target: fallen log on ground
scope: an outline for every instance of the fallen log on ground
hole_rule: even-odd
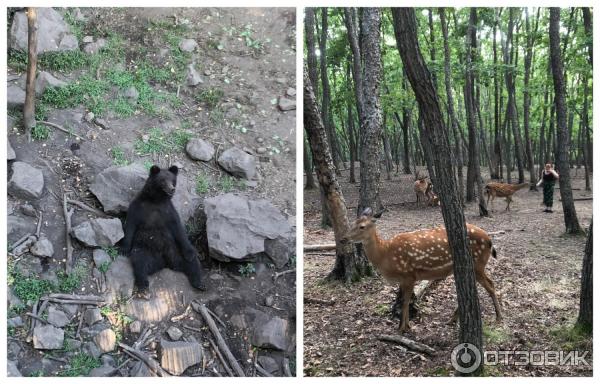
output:
[[[435,349],[434,349],[427,345],[410,339],[403,336],[397,335],[381,335],[377,337],[378,340],[383,341],[392,342],[400,344],[414,351],[420,352],[422,353],[431,354],[435,353]]]

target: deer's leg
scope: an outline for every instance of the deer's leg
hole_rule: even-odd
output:
[[[399,331],[404,332],[410,328],[409,321],[409,309],[410,299],[413,293],[414,285],[413,280],[408,282],[404,282],[400,287],[402,291],[403,298],[402,309],[402,319],[400,325]]]
[[[496,314],[496,321],[501,323],[502,319],[502,315],[500,307],[499,301],[496,294],[493,282],[485,272],[486,271],[482,271],[475,274],[478,282],[484,287],[492,299]]]

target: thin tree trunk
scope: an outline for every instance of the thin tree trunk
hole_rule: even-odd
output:
[[[366,258],[356,251],[353,243],[341,244],[340,240],[350,228],[345,201],[334,171],[326,132],[321,120],[321,115],[319,111],[306,66],[303,73],[304,84],[303,96],[304,104],[304,126],[312,149],[318,181],[326,198],[325,200],[329,210],[332,214],[332,221],[336,245],[336,261],[333,269],[328,276],[328,279],[341,280],[347,282],[355,281],[372,274],[371,268]]]
[[[560,9],[554,7],[550,9],[550,23],[549,27],[550,45],[550,50],[555,96],[555,100],[557,119],[557,132],[556,161],[560,177],[559,182],[566,229],[566,232],[570,234],[581,233],[581,229],[578,220],[573,199],[568,160],[569,139],[567,129],[567,108],[565,100],[565,89],[563,61],[560,49],[559,30]]]
[[[535,25],[532,32],[530,29],[529,16],[528,7],[525,8],[526,16],[526,26],[527,42],[526,53],[524,61],[524,80],[523,103],[523,121],[525,134],[526,150],[527,164],[529,171],[530,190],[538,191],[536,186],[537,180],[534,168],[534,163],[530,133],[529,123],[531,100],[529,88],[530,73],[534,54],[533,49],[537,32],[540,12],[540,8],[538,8]]]
[[[304,168],[306,176],[306,181],[305,190],[311,190],[316,188],[316,186],[313,174],[312,160],[309,154],[309,149],[305,142],[303,148],[303,154]]]
[[[593,222],[591,222],[588,231],[582,269],[580,304],[577,325],[591,335],[593,326]]]
[[[28,59],[26,83],[26,93],[23,111],[23,120],[28,141],[31,141],[31,133],[36,125],[35,114],[35,86],[37,59],[37,13],[35,7],[27,7],[28,31]]]
[[[499,129],[500,131],[500,115],[499,92],[498,69],[497,46],[496,34],[499,16],[498,11],[494,10],[495,14],[495,17],[493,29],[493,65],[494,71],[493,75],[494,91],[494,148],[492,160],[495,172],[489,176],[493,179],[497,179],[501,178],[502,158],[501,139]]]
[[[589,7],[582,7],[584,25],[584,29],[587,37],[587,45],[589,58],[588,59],[589,64],[593,69],[593,39],[592,18],[591,13]]]
[[[453,256],[453,265],[456,284],[460,325],[459,342],[473,344],[478,350],[482,351],[482,324],[473,267],[473,260],[470,253],[467,241],[465,220],[452,173],[450,150],[447,130],[443,122],[442,114],[437,95],[431,76],[424,62],[417,38],[417,24],[414,8],[392,8],[396,42],[409,79],[412,86],[424,120],[423,128],[432,141],[435,166],[438,178],[438,183],[437,187],[440,193],[442,213],[448,234],[449,245]],[[471,374],[478,375],[481,371],[482,365]]]

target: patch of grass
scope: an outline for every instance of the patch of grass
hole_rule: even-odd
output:
[[[35,124],[37,125],[33,128],[31,132],[31,136],[34,140],[38,141],[42,141],[47,140],[50,136],[50,132],[51,132],[50,128],[42,124]]]
[[[385,316],[390,314],[390,310],[389,305],[383,304],[377,304],[374,309],[374,311],[377,315],[381,316]]]
[[[135,112],[135,108],[128,100],[123,97],[118,97],[110,102],[109,108],[114,111],[118,116],[123,117],[128,117],[132,116]]]
[[[487,344],[500,344],[506,341],[510,338],[509,334],[501,327],[497,328],[493,328],[487,325],[483,325],[483,334]]]
[[[61,292],[67,293],[72,292],[79,288],[83,279],[88,273],[88,267],[82,263],[78,263],[72,270],[70,274],[67,274],[63,271],[59,271],[57,274],[58,280],[58,284],[57,289]]]
[[[102,249],[110,256],[113,261],[118,257],[119,253],[118,247],[110,246],[108,247],[103,247]]]
[[[164,134],[163,131],[157,128],[151,128],[147,134],[147,140],[139,139],[134,143],[134,147],[137,152],[143,155],[145,154],[164,153],[170,153],[176,150],[182,150],[193,135],[189,132],[178,129],[173,131],[168,134]]]
[[[230,192],[235,189],[240,190],[246,190],[246,185],[244,181],[236,178],[229,175],[225,175],[220,178],[218,183],[218,187],[222,192],[226,193]]]
[[[44,374],[43,370],[39,369],[37,370],[32,371],[26,376],[29,377],[43,377],[44,375]]]
[[[261,40],[257,38],[253,37],[254,31],[251,24],[247,24],[244,28],[244,30],[238,35],[243,38],[247,47],[251,48],[255,54],[263,53],[265,48],[266,43],[270,42],[270,39]]]
[[[111,148],[110,149],[110,155],[113,161],[113,164],[118,166],[122,166],[127,165],[131,162],[126,158],[124,150],[120,147],[119,146],[115,146]]]
[[[215,108],[209,113],[209,118],[212,124],[216,126],[220,126],[223,124],[224,120],[224,114],[221,108]]]
[[[41,279],[31,276],[24,276],[18,271],[14,271],[13,274],[13,285],[12,283],[13,290],[16,296],[25,303],[30,302],[35,302],[44,295],[54,291],[55,289],[54,284],[50,281]]]
[[[57,108],[65,108],[74,107],[80,105],[84,105],[97,116],[101,116],[108,108],[108,104],[105,98],[105,93],[109,90],[109,86],[107,82],[103,80],[97,80],[89,75],[84,75],[75,82],[59,88],[55,87],[46,89],[41,98],[42,102],[50,106]]]
[[[248,277],[255,273],[256,272],[255,265],[252,263],[245,263],[247,264],[240,265],[238,269],[239,273],[244,277]]]
[[[59,373],[59,376],[68,377],[78,377],[87,376],[92,369],[100,367],[101,364],[99,359],[93,357],[85,353],[78,353],[70,362],[70,368],[64,370]]]
[[[50,52],[39,55],[37,65],[39,70],[45,70],[65,72],[69,72],[89,66],[91,57],[83,52],[78,50],[72,51]],[[22,72],[27,69],[28,59],[27,53],[15,50],[10,50],[8,53],[8,66],[13,69]]]
[[[111,262],[110,261],[106,261],[102,263],[101,264],[98,268],[99,271],[103,273],[106,273],[108,270],[111,264]]]
[[[450,372],[448,368],[444,367],[437,367],[429,370],[428,376],[442,376],[447,377],[445,376],[450,376]]]
[[[212,87],[203,90],[195,95],[195,99],[200,103],[204,103],[208,108],[213,109],[219,104],[223,97],[224,93],[221,89]]]
[[[549,331],[550,337],[551,335],[563,350],[567,351],[580,349],[588,343],[591,343],[591,330],[576,324],[569,323],[569,324],[564,325],[553,328]]]
[[[126,88],[133,85],[135,80],[135,75],[128,71],[116,69],[109,69],[106,74],[106,80],[112,84],[117,86],[121,88]]]
[[[204,175],[200,174],[196,177],[196,192],[200,194],[206,194],[209,190],[210,186],[210,182],[208,178]]]
[[[83,37],[83,30],[85,26],[85,22],[84,21],[80,21],[75,19],[75,16],[72,10],[68,10],[64,15],[64,19],[67,24],[69,24],[72,33],[77,37],[78,41],[81,41]]]

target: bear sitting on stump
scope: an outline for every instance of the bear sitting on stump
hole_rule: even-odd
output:
[[[122,252],[130,257],[135,277],[135,285],[140,296],[147,298],[149,285],[148,277],[164,268],[168,268],[185,273],[194,288],[205,290],[202,278],[203,271],[199,261],[198,253],[187,237],[187,233],[171,200],[175,192],[178,170],[177,166],[172,166],[167,170],[163,170],[155,165],[151,167],[149,176],[141,192],[137,195],[128,208],[125,229],[125,235],[122,245]]]

